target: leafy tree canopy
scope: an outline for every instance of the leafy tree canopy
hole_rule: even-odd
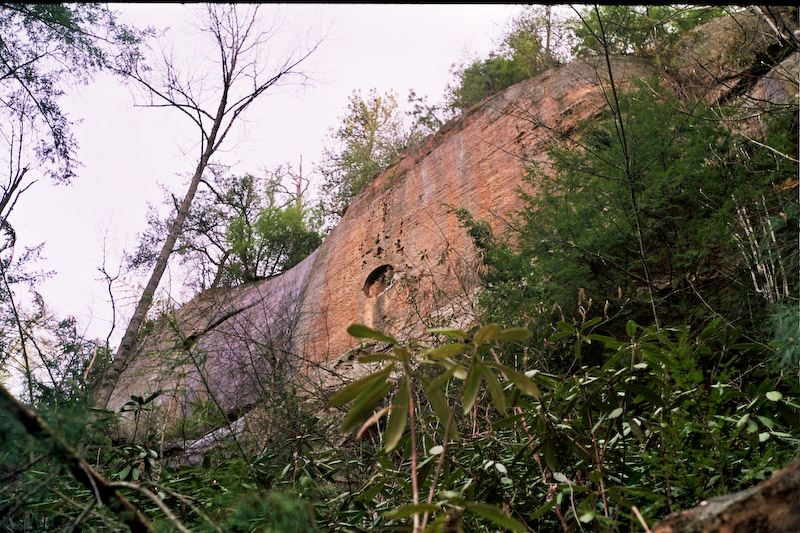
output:
[[[321,225],[320,217],[307,207],[301,191],[291,194],[281,185],[287,170],[280,168],[261,179],[251,175],[231,176],[222,167],[216,167],[197,194],[183,227],[174,252],[193,275],[187,284],[196,291],[219,286],[230,286],[276,275],[292,267],[316,249],[322,239],[319,229]],[[137,250],[128,260],[133,268],[149,267],[153,262],[170,224],[170,218],[161,216],[152,207],[148,219],[149,228],[140,236]],[[174,209],[175,199],[167,194],[166,202]]]
[[[695,7],[684,5],[606,5],[595,7],[586,7],[576,12],[577,20],[573,19],[568,25],[575,38],[573,53],[578,56],[595,55],[603,53],[606,48],[611,55],[635,54],[646,55],[656,52],[672,42],[684,33],[701,23],[724,14],[726,8],[722,6],[708,7]]]
[[[394,94],[388,93],[381,95],[373,88],[365,99],[358,90],[350,96],[346,112],[339,126],[331,135],[333,146],[325,150],[320,170],[324,179],[322,187],[324,210],[334,223],[343,215],[351,201],[359,191],[404,150],[420,138],[417,128],[407,129]]]
[[[527,6],[510,23],[498,49],[482,60],[475,60],[454,70],[455,79],[453,85],[448,87],[446,98],[451,109],[463,111],[486,98],[558,64],[564,57],[560,51],[564,48],[563,41],[567,37],[562,23],[556,21],[549,6]]]
[[[489,58],[475,62],[470,65],[456,71],[456,86],[449,89],[448,99],[452,107],[463,111],[471,107],[484,99],[528,78],[527,63],[523,56],[515,55],[510,58],[492,54]]]
[[[707,20],[725,14],[725,7],[694,7],[683,5],[617,5],[611,6],[585,7],[568,17],[558,16],[550,6],[527,6],[510,23],[497,49],[486,58],[470,61],[454,70],[454,82],[447,89],[446,99],[450,109],[462,112],[486,98],[568,60],[575,56],[597,55],[607,48],[611,55],[629,54],[650,55],[662,49],[686,31]]]
[[[251,222],[246,215],[239,216],[230,221],[227,230],[227,241],[230,246],[232,260],[227,273],[229,279],[247,281],[271,277],[289,269],[313,252],[323,241],[318,229],[318,219],[313,219],[307,210],[293,203],[281,205],[278,200],[275,182],[268,184],[268,193],[264,207],[259,211],[255,220]]]
[[[34,162],[48,163],[52,178],[66,182],[74,175],[76,163],[75,152],[76,143],[70,132],[69,121],[60,108],[58,99],[64,92],[66,84],[87,81],[96,70],[113,67],[119,54],[136,54],[143,33],[117,23],[114,12],[98,4],[81,3],[71,4],[4,3],[0,5],[0,110],[4,117],[4,141],[8,143],[9,157],[16,164],[21,152],[32,152],[30,161],[22,161],[22,167]]]
[[[790,273],[797,270],[796,232],[788,229],[797,218],[790,192],[796,175],[796,122],[791,112],[778,113],[768,121],[766,140],[772,149],[763,148],[721,128],[710,110],[699,106],[687,111],[655,84],[643,84],[621,98],[620,122],[611,117],[587,127],[574,146],[550,149],[551,166],[533,167],[527,181],[540,193],[526,197],[528,206],[519,213],[519,232],[512,235],[517,247],[496,240],[487,225],[460,213],[488,265],[486,302],[495,319],[512,322],[546,316],[555,304],[568,316],[579,317],[582,294],[584,306],[588,298],[625,310],[621,316],[647,322],[654,319],[653,311],[668,324],[702,322],[710,314],[723,316],[732,324],[748,324],[765,336],[763,317],[769,306],[797,294],[797,280]],[[648,288],[652,290],[654,305],[648,305]],[[624,125],[625,138],[621,136],[620,124]]]
[[[44,302],[34,288],[47,274],[35,271],[42,245],[22,251],[15,250],[16,234],[9,218],[21,195],[44,173],[59,183],[67,183],[74,177],[78,162],[76,158],[77,143],[71,132],[71,123],[60,107],[59,100],[74,84],[85,83],[100,69],[114,69],[118,56],[136,55],[142,39],[147,33],[118,24],[114,12],[98,4],[0,3],[0,165],[4,169],[0,184],[0,368],[21,371],[27,384],[29,402],[35,402],[37,389],[41,400],[48,394],[66,396],[78,390],[83,384],[77,377],[81,366],[87,363],[86,350],[77,350],[75,342],[65,342],[67,333],[78,339],[72,319],[58,321],[48,313]]]

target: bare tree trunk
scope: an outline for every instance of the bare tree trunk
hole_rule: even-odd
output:
[[[169,260],[198,187],[200,179],[213,150],[208,150],[209,145],[196,169],[187,192],[183,200],[171,227],[170,231],[158,257],[153,270],[123,337],[113,362],[108,368],[99,386],[98,404],[103,406],[107,404],[114,386],[120,375],[128,364],[141,327],[151,306],[156,291],[168,264]]]
[[[230,250],[225,250],[219,263],[213,280],[209,288],[212,289],[220,286],[224,274],[227,261],[230,254]]]
[[[222,122],[227,102],[227,86],[223,93],[211,132],[206,142],[205,148],[191,180],[188,191],[180,205],[165,242],[157,259],[152,273],[139,301],[122,339],[114,360],[109,366],[100,382],[96,399],[99,405],[105,407],[108,403],[110,396],[117,381],[122,372],[128,365],[141,327],[151,306],[156,291],[165,271],[177,240],[180,233],[203,174],[211,157],[218,146],[215,142]]]
[[[131,360],[138,335],[170,258],[204,173],[212,156],[220,146],[243,111],[259,96],[290,74],[296,74],[295,68],[315,50],[319,43],[305,53],[290,58],[277,67],[277,71],[265,76],[257,57],[246,57],[262,46],[266,46],[271,34],[258,31],[256,22],[257,6],[248,17],[239,17],[236,6],[209,5],[207,31],[213,35],[220,59],[221,80],[219,105],[214,113],[208,112],[198,104],[191,86],[183,85],[176,75],[173,65],[167,65],[167,79],[162,89],[148,81],[145,74],[140,73],[136,63],[127,66],[126,74],[144,86],[149,93],[161,103],[153,106],[176,108],[190,118],[200,130],[202,152],[185,196],[181,203],[151,275],[129,323],[113,361],[109,364],[94,391],[96,405],[106,407],[118,379]],[[232,89],[239,82],[246,84],[244,94],[233,94]]]

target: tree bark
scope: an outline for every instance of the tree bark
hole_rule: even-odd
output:
[[[183,226],[199,184],[212,156],[220,146],[243,111],[258,97],[289,74],[297,74],[294,69],[314,51],[319,43],[299,57],[293,56],[278,67],[276,72],[263,79],[263,72],[257,68],[257,58],[248,58],[247,54],[260,46],[266,46],[270,33],[260,33],[256,28],[256,7],[245,21],[236,14],[236,7],[211,4],[208,8],[209,19],[207,30],[214,35],[220,57],[221,81],[221,95],[216,113],[206,111],[197,102],[190,87],[184,87],[175,75],[172,65],[167,65],[167,80],[161,90],[140,74],[136,63],[126,66],[128,76],[140,83],[162,103],[156,107],[172,107],[178,109],[192,120],[200,130],[202,141],[202,153],[185,196],[180,206],[150,277],[123,337],[115,357],[107,367],[93,391],[96,405],[105,409],[120,376],[132,359],[139,333]],[[232,91],[238,80],[249,86],[243,96]],[[209,129],[206,120],[212,121]]]
[[[103,477],[99,474],[82,458],[78,452],[57,435],[44,420],[29,408],[22,404],[0,384],[0,407],[7,412],[19,422],[31,436],[40,441],[45,441],[50,444],[52,453],[69,469],[74,477],[124,521],[133,532],[152,532],[153,528],[147,518]]]
[[[713,532],[738,533],[786,533],[800,531],[800,462],[795,461],[782,470],[773,473],[770,479],[751,489],[711,499],[703,502],[697,507],[670,515],[658,523],[653,529],[653,533],[709,533]]]
[[[96,404],[104,409],[107,405],[119,377],[129,363],[142,325],[151,306],[154,296],[180,233],[203,174],[217,146],[215,142],[223,117],[227,102],[227,86],[223,93],[215,120],[204,150],[190,183],[189,188],[179,208],[166,240],[157,259],[152,273],[126,330],[114,359],[105,372],[97,388],[96,399]]]

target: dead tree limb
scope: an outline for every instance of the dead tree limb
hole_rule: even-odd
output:
[[[20,402],[0,383],[0,408],[6,411],[21,424],[34,439],[48,442],[55,457],[67,467],[75,478],[92,492],[99,501],[106,505],[129,527],[132,532],[152,532],[153,528],[149,521],[137,508],[113,487],[111,483],[98,473],[79,455],[77,451],[52,430],[46,422],[31,409]]]

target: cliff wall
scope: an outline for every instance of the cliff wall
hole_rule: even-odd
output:
[[[462,207],[489,221],[496,231],[502,231],[509,212],[521,206],[517,189],[522,186],[526,163],[543,158],[544,148],[559,132],[569,131],[602,111],[603,101],[598,81],[605,77],[597,62],[580,61],[550,71],[515,86],[476,107],[418,144],[371,182],[353,202],[342,219],[315,253],[281,276],[225,290],[215,289],[201,294],[143,338],[136,358],[124,371],[111,396],[108,407],[117,411],[133,394],[144,396],[157,389],[169,391],[158,400],[171,417],[189,415],[194,402],[213,396],[230,413],[246,411],[272,379],[288,379],[324,365],[335,369],[338,357],[359,344],[345,332],[356,321],[403,338],[424,333],[425,324],[470,321],[479,264],[472,243],[449,208]],[[621,82],[648,77],[655,70],[643,61],[628,58],[614,61],[615,74]],[[315,373],[324,380],[325,371]]]
[[[107,407],[116,411],[134,394],[144,396],[155,390],[166,391],[154,402],[158,407],[136,425],[130,416],[121,431],[128,436],[153,424],[166,429],[210,401],[234,419],[248,410],[276,384],[303,377],[305,386],[323,388],[359,373],[348,355],[359,344],[345,332],[350,323],[362,323],[404,339],[420,335],[428,325],[467,325],[472,320],[479,264],[473,245],[449,208],[464,207],[502,232],[512,211],[522,206],[518,194],[527,163],[545,160],[545,147],[601,114],[605,105],[603,90],[608,78],[604,61],[578,60],[514,86],[475,107],[411,149],[362,190],[335,229],[312,255],[279,277],[228,289],[217,289],[200,294],[171,317],[162,318],[153,331],[143,336],[138,352],[116,384]],[[794,80],[781,72],[753,70],[759,54],[769,54],[778,39],[758,16],[744,16],[717,20],[693,31],[674,49],[669,73],[643,60],[630,57],[613,59],[614,78],[621,84],[657,75],[687,98],[706,97],[718,102],[753,91],[795,93]],[[796,71],[797,56],[779,57],[788,73]]]

